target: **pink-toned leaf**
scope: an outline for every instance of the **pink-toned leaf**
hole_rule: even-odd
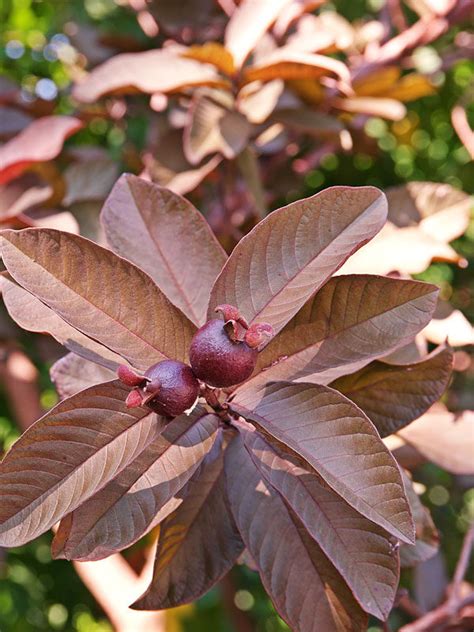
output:
[[[288,37],[286,46],[301,52],[315,52],[334,47],[339,50],[344,50],[354,44],[354,29],[349,22],[335,11],[324,11],[318,15],[308,14],[302,16],[298,21],[295,32]]]
[[[404,365],[394,365],[381,362],[374,362],[355,373],[340,378],[330,385],[339,391],[361,408],[373,423],[383,438],[399,430],[424,413],[441,397],[447,386],[452,372],[453,358],[452,350],[444,345],[422,361]]]
[[[84,125],[79,119],[69,116],[47,116],[34,121],[15,137],[0,147],[0,185],[20,175],[27,167],[36,162],[42,162],[51,160],[59,154],[66,139],[80,129]]]
[[[474,461],[473,457],[474,451],[474,411],[466,410],[457,414],[437,408],[430,411],[399,432],[402,439],[421,453],[426,459],[455,474],[474,474]]]
[[[203,415],[202,410],[197,409],[189,416],[185,414],[169,422],[161,433],[126,469],[68,517],[63,528],[57,532],[61,547],[54,547],[55,556],[86,561],[101,559],[131,545],[160,522],[181,504],[182,498],[174,497],[188,481],[212,447],[218,436],[219,418],[211,414]]]
[[[287,379],[327,384],[341,376],[360,369],[370,362],[408,343],[429,321],[435,307],[438,289],[433,285],[412,281],[365,275],[334,277],[306,304],[281,332],[259,355],[257,371],[261,371],[237,390],[261,389],[267,381]]]
[[[285,80],[314,79],[327,75],[334,75],[345,84],[350,84],[350,71],[344,63],[336,59],[323,55],[297,52],[292,50],[277,49],[277,50],[250,67],[244,73],[244,79],[246,83],[257,80],[267,81],[279,78]]]
[[[287,455],[280,453],[258,433],[245,431],[241,435],[255,465],[265,480],[277,490],[299,518],[308,532],[316,541],[346,582],[363,609],[381,619],[386,619],[393,605],[398,585],[398,560],[394,547],[396,540],[387,536],[382,529],[363,517],[348,505],[336,494],[326,487],[318,476],[305,470]]]
[[[275,108],[284,88],[284,83],[280,79],[276,79],[265,84],[258,82],[248,84],[239,92],[237,105],[238,109],[251,123],[258,124],[263,123],[268,118]]]
[[[241,152],[247,143],[251,128],[250,124],[241,113],[226,107],[215,101],[207,93],[195,94],[195,96],[188,112],[188,121],[184,129],[183,146],[185,154],[190,163],[195,165],[201,162],[203,158],[213,153],[219,153],[228,159],[232,159]]]
[[[429,512],[423,505],[416,491],[412,482],[406,473],[402,471],[405,489],[410,506],[415,525],[416,533],[416,539],[415,544],[411,545],[407,544],[402,544],[400,548],[400,562],[402,567],[411,567],[416,565],[429,559],[435,555],[438,549],[439,535]]]
[[[264,393],[239,392],[229,405],[233,410],[255,424],[268,436],[287,446],[307,462],[342,499],[363,515],[403,541],[412,543],[414,539],[413,525],[397,464],[367,417],[350,400],[331,388],[314,384],[277,382],[269,385]]]
[[[352,97],[348,98],[335,98],[331,100],[331,105],[337,109],[356,114],[364,114],[370,116],[375,116],[396,121],[403,119],[406,114],[406,108],[401,102],[394,99],[373,97]]]
[[[238,7],[233,13],[227,25],[225,33],[224,41],[226,49],[232,54],[235,66],[238,69],[242,66],[247,57],[278,16],[284,7],[291,2],[288,0],[272,0],[272,2],[261,2],[261,0],[243,0]]]
[[[67,207],[78,202],[104,200],[111,190],[118,176],[118,168],[116,164],[108,158],[105,158],[75,163],[69,166],[64,172],[64,176],[66,187],[66,194],[62,202]]]
[[[384,195],[374,187],[333,187],[306,199],[295,202],[272,213],[239,242],[216,281],[211,294],[208,315],[212,318],[214,308],[219,304],[229,303],[237,306],[243,315],[250,323],[254,321],[269,322],[277,334],[302,306],[344,262],[348,257],[376,234],[382,227],[386,217],[386,203]]]
[[[0,185],[0,223],[7,222],[13,218],[33,207],[43,204],[49,200],[53,194],[53,187],[45,181],[34,174],[28,173],[4,185]]]
[[[225,453],[225,469],[230,507],[243,540],[258,568],[263,584],[280,616],[287,622],[291,629],[300,632],[320,632],[327,629],[336,632],[362,632],[366,630],[367,619],[342,578],[329,561],[317,543],[309,534],[300,520],[283,500],[277,491],[263,480],[248,454],[242,446],[240,438],[236,438]]]
[[[152,580],[146,592],[132,607],[137,609],[152,610],[174,607],[194,601],[203,595],[226,573],[230,570],[243,551],[244,547],[237,528],[227,505],[224,471],[224,454],[220,443],[216,443],[191,479],[178,495],[183,498],[182,504],[161,523]]]
[[[101,344],[77,330],[65,321],[51,309],[32,294],[18,285],[7,276],[1,276],[0,281],[0,288],[5,305],[10,316],[23,329],[37,333],[45,333],[52,336],[69,350],[81,357],[114,371],[124,361],[120,356]]]
[[[205,323],[209,292],[227,257],[204,218],[188,200],[166,189],[131,175],[124,175],[119,180],[105,203],[102,213],[102,219],[108,243],[115,252],[133,262],[150,275],[171,302],[178,307],[198,326]]]
[[[104,95],[114,93],[144,92],[150,94],[180,90],[188,86],[211,85],[222,85],[222,80],[215,67],[182,57],[177,52],[162,49],[136,53],[127,53],[116,55],[96,68],[81,82],[74,86],[73,95],[79,102],[92,103]]]
[[[3,231],[2,236],[2,254],[4,263],[15,280],[49,307],[65,321],[86,335],[96,340],[124,358],[138,369],[145,369],[155,362],[168,358],[186,360],[190,341],[195,327],[159,290],[148,275],[124,259],[82,237],[48,229],[28,229],[23,231]]]
[[[81,391],[101,383],[114,380],[117,376],[116,372],[111,369],[107,368],[73,353],[69,353],[56,361],[50,369],[50,376],[61,398],[70,397]]]
[[[60,403],[30,428],[14,445],[0,465],[0,542],[2,546],[18,546],[31,540],[44,532],[124,470],[156,436],[160,428],[160,419],[153,413],[143,408],[127,409],[125,405],[126,389],[117,382],[94,386]]]

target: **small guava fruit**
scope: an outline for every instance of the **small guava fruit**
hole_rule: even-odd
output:
[[[136,373],[127,366],[119,366],[118,375],[121,381],[128,386],[133,387],[126,400],[127,407],[147,406],[155,412],[163,416],[172,417],[180,415],[192,407],[196,401],[199,394],[199,383],[191,368],[182,362],[171,360],[166,360],[151,366],[142,376]]]
[[[190,363],[195,375],[210,386],[219,387],[227,387],[241,383],[250,377],[256,365],[258,353],[258,348],[265,340],[273,335],[272,327],[266,323],[250,325],[250,327],[235,307],[228,305],[221,305],[216,308],[216,312],[221,312],[224,317],[224,321],[220,319],[211,319],[197,331],[192,340],[190,350]]]

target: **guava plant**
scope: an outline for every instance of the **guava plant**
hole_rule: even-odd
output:
[[[417,363],[395,365],[397,350],[407,345],[430,320],[438,292],[432,284],[383,276],[335,274],[348,257],[376,235],[386,221],[387,206],[384,194],[374,187],[334,187],[274,211],[237,244],[229,258],[192,204],[168,190],[131,175],[123,175],[102,208],[102,221],[109,248],[72,234],[43,228],[2,231],[2,294],[9,313],[25,329],[50,333],[71,352],[51,369],[60,394],[70,394],[24,433],[0,464],[0,546],[21,546],[60,522],[52,546],[54,557],[78,560],[98,560],[127,547],[160,524],[153,578],[147,592],[131,606],[140,609],[162,609],[193,601],[212,587],[236,562],[244,560],[256,568],[278,612],[293,630],[326,632],[366,630],[368,614],[386,620],[394,602],[399,578],[399,548],[415,547],[415,528],[400,469],[382,440],[420,415],[442,394],[450,375],[452,352],[444,345]]]

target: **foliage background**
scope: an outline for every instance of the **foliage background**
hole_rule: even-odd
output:
[[[336,184],[354,185],[371,184],[382,188],[414,180],[429,180],[448,183],[469,193],[474,193],[474,165],[452,128],[450,117],[451,109],[474,81],[474,62],[462,61],[440,75],[438,93],[409,104],[407,117],[395,123],[372,118],[365,129],[381,150],[376,159],[364,153],[325,156],[320,166],[305,175],[298,190],[287,191],[286,197],[275,202],[276,206]],[[21,84],[25,94],[36,94],[56,103],[55,113],[73,113],[73,107],[68,96],[70,79],[58,53],[76,24],[88,24],[115,35],[147,41],[132,12],[122,3],[112,0],[5,0],[0,5],[1,40],[0,65],[6,75]],[[49,547],[51,535],[44,535],[33,543],[0,555],[0,632],[35,632],[41,630],[63,630],[69,632],[107,632],[111,626],[75,573],[72,565],[64,561],[51,561]],[[288,628],[276,615],[255,573],[242,566],[233,570],[231,587],[218,586],[197,603],[167,613],[167,626],[171,632],[234,631],[235,612],[246,613],[259,632],[275,632]],[[430,464],[417,469],[414,479],[426,487],[422,499],[430,509],[441,536],[442,559],[431,570],[438,578],[444,573],[452,575],[467,526],[474,516],[474,491],[469,477],[453,476]],[[474,217],[465,235],[452,245],[471,265],[464,269],[445,263],[434,263],[419,278],[441,285],[443,295],[473,322],[474,318]],[[122,161],[124,145],[139,147],[143,144],[147,121],[138,116],[115,122],[93,116],[86,127],[70,143],[93,143],[106,148],[115,160]],[[474,408],[474,369],[471,361],[470,368],[456,374],[448,396],[449,409]],[[45,410],[55,403],[56,395],[49,380],[48,367],[41,361],[34,337],[22,332],[21,343],[31,358],[36,359],[41,378],[41,402]],[[380,8],[380,0],[338,0],[329,5],[351,21],[372,14]],[[6,450],[19,434],[3,392],[0,396],[0,450]],[[457,33],[455,28],[430,47],[431,54],[441,53]],[[404,573],[401,585],[412,586],[412,573]],[[128,552],[129,557],[141,557],[137,546]],[[392,619],[391,624],[394,629],[405,621]],[[374,620],[370,632],[381,630]],[[474,110],[471,104],[470,119],[474,124]],[[467,580],[474,581],[473,570]]]

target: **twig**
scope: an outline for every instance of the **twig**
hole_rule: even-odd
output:
[[[419,618],[414,622],[402,627],[399,632],[429,632],[437,626],[449,621],[461,612],[463,608],[474,603],[474,591],[469,594],[465,597],[461,599],[461,586],[468,567],[470,557],[474,543],[474,524],[472,524],[465,536],[463,544],[451,586],[450,596],[441,606]]]

